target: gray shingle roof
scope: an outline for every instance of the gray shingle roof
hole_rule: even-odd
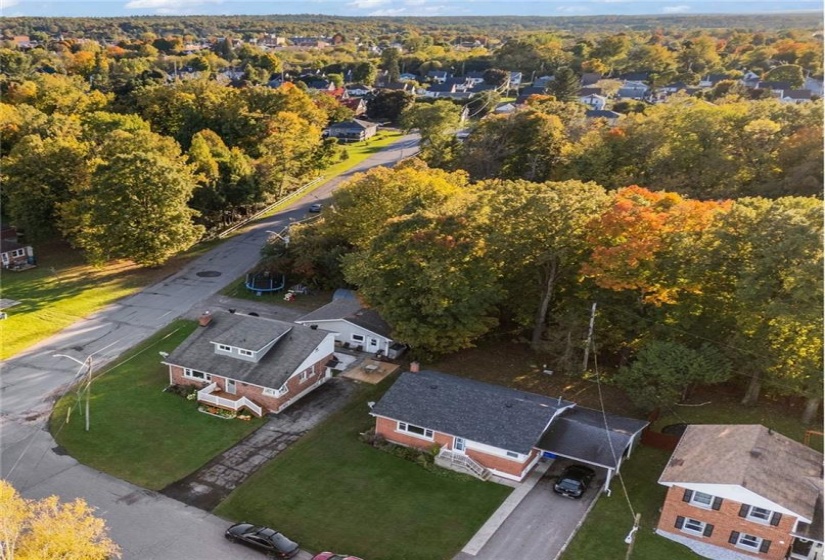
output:
[[[587,110],[584,115],[589,118],[599,118],[616,119],[622,116],[622,114],[609,110],[597,110]]]
[[[691,483],[739,485],[808,519],[813,519],[818,497],[822,491],[822,475],[823,454],[760,425],[689,425],[660,478],[659,483]]]
[[[270,322],[253,321],[247,320],[248,316],[242,315],[228,314],[222,318],[220,326],[211,330],[210,342],[227,345],[253,351],[258,351],[271,342],[287,333],[293,327],[287,323],[274,324]]]
[[[354,130],[367,130],[367,129],[376,127],[379,125],[358,119],[353,119],[332,124],[327,128],[331,129]]]
[[[339,298],[297,319],[297,323],[308,323],[325,321],[344,320],[379,335],[390,338],[392,329],[380,316],[376,310],[363,308],[359,301]]]
[[[507,450],[523,453],[528,453],[540,438],[553,416],[562,408],[572,406],[572,402],[543,396],[432,371],[424,371],[416,373],[403,373],[395,383],[372,409],[372,414],[386,417]]]
[[[30,246],[29,245],[17,243],[17,242],[6,239],[0,239],[0,252],[4,252],[3,253],[20,249],[24,249]]]
[[[236,314],[215,312],[211,323],[206,327],[200,327],[169,355],[163,362],[202,372],[214,374],[240,381],[271,388],[278,388],[331,332],[280,321]],[[256,363],[229,356],[216,354],[214,346],[211,341],[235,328],[275,333],[289,331]]]
[[[631,438],[649,423],[645,421],[606,414],[609,433],[605,428],[605,419],[601,411],[586,408],[576,407],[565,411],[555,419],[537,445],[541,449],[583,461],[608,467],[615,468]]]

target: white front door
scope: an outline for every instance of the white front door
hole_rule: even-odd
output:
[[[459,437],[455,437],[454,440],[453,451],[464,454],[466,445],[465,439]]]
[[[236,392],[236,381],[231,379],[227,379],[226,384],[226,392],[230,394],[235,394]]]

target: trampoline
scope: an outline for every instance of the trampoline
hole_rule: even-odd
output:
[[[273,273],[267,271],[248,273],[246,277],[245,285],[247,289],[259,295],[266,293],[274,293],[283,290],[285,285],[285,274]]]

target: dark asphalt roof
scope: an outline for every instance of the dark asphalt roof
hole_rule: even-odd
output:
[[[607,414],[607,424],[610,429],[608,439],[608,432],[605,428],[605,420],[601,411],[578,407],[566,411],[554,420],[537,445],[540,449],[582,461],[615,468],[631,438],[649,423],[645,421]]]
[[[275,324],[269,321],[265,322],[258,321],[253,317],[235,314],[224,314],[221,318],[220,324],[211,330],[210,342],[227,345],[253,351],[258,351],[271,342],[287,333],[293,327],[288,323]]]
[[[0,252],[4,253],[7,252],[25,248],[29,247],[29,245],[17,243],[17,242],[6,239],[0,239]]]
[[[423,371],[415,373],[403,373],[395,383],[372,409],[371,413],[499,448],[526,454],[535,446],[551,419],[560,409],[575,405],[568,401],[543,396],[432,371]]]
[[[297,319],[297,323],[308,323],[324,321],[344,320],[376,334],[390,338],[392,330],[389,324],[385,322],[375,310],[363,308],[359,301],[339,298]]]
[[[354,129],[361,130],[365,130],[370,128],[377,127],[377,124],[372,123],[365,121],[357,119],[353,119],[349,120],[332,124],[327,128],[332,129],[341,129],[350,130]]]
[[[622,114],[609,110],[603,110],[586,110],[585,116],[589,118],[604,118],[613,119],[618,118],[622,116]]]
[[[235,314],[215,312],[211,323],[206,327],[200,327],[169,355],[163,362],[202,372],[219,375],[265,387],[278,388],[331,332],[281,321]],[[248,323],[261,331],[275,333],[287,331],[283,336],[257,363],[230,356],[216,354],[214,346],[211,341],[240,323]]]

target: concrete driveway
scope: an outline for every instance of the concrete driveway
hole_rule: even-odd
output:
[[[599,473],[582,499],[575,500],[556,495],[552,488],[556,477],[570,461],[563,460],[555,460],[547,472],[524,498],[476,555],[461,552],[453,560],[555,560],[565,546],[571,536],[585,517],[591,505],[595,500],[606,475]]]
[[[55,494],[65,500],[83,497],[109,525],[112,538],[123,548],[123,560],[184,560],[261,559],[261,554],[224,541],[223,532],[229,522],[157,493],[148,491],[96,471],[60,453],[45,425],[54,402],[72,383],[78,371],[77,363],[65,358],[55,358],[54,354],[67,354],[82,360],[94,352],[96,369],[101,367],[231,283],[257,263],[261,247],[270,234],[266,230],[278,231],[291,222],[305,217],[309,205],[328,196],[333,189],[352,175],[378,165],[391,166],[405,156],[411,155],[418,142],[417,135],[407,135],[393,145],[373,155],[344,176],[330,181],[286,210],[248,227],[246,231],[217,246],[175,274],[78,322],[56,335],[4,362],[0,379],[0,476],[10,482],[25,497],[33,499]]]

